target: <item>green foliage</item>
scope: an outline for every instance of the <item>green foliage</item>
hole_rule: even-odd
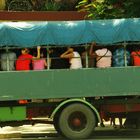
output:
[[[58,11],[60,8],[60,4],[57,3],[52,0],[48,1],[47,2],[46,0],[45,5],[43,10],[48,11]]]
[[[25,0],[9,0],[11,1],[7,1],[6,9],[10,11],[32,11],[32,6],[30,2],[31,1]]]
[[[76,11],[77,9],[75,7],[78,3],[79,0],[6,0],[6,10],[8,10],[8,9],[12,11],[71,11],[75,10]]]
[[[125,4],[124,2],[125,12],[125,16],[128,17],[140,17],[140,0],[126,0]]]
[[[109,19],[118,18],[139,17],[140,15],[140,0],[89,0],[81,0],[76,7],[78,10],[79,11],[86,11],[88,13],[87,16],[88,18],[93,19]]]

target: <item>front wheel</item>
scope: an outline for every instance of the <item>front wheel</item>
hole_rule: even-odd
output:
[[[96,118],[92,110],[87,106],[83,104],[79,103],[75,103],[70,105],[65,108],[64,109],[61,113],[59,119],[59,127],[64,136],[65,136],[70,139],[81,139],[88,138],[90,136],[94,129],[96,125]]]

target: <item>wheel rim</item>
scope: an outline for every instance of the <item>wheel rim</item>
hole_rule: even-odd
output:
[[[71,113],[68,119],[68,124],[70,128],[74,131],[80,131],[84,129],[85,128],[86,128],[87,123],[87,119],[84,113],[78,111],[76,112]]]

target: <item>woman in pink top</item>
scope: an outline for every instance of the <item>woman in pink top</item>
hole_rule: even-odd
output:
[[[44,57],[43,52],[40,54],[40,59],[34,59],[32,62],[33,66],[33,70],[44,70],[45,68],[46,66],[47,68],[47,63],[45,58],[42,57]]]

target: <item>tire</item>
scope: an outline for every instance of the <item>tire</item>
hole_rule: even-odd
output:
[[[59,116],[55,117],[53,123],[54,123],[54,127],[58,134],[62,136],[63,136],[63,135],[59,127],[59,117],[57,117]]]
[[[59,128],[64,136],[70,139],[84,139],[89,137],[93,131],[96,125],[96,118],[92,110],[87,106],[83,104],[79,103],[75,103],[70,105],[65,108],[64,109],[61,113],[59,119]]]

